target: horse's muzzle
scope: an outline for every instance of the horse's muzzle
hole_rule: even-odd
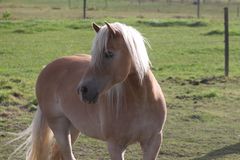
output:
[[[97,102],[99,93],[91,89],[91,86],[90,88],[86,86],[80,86],[77,88],[77,92],[79,96],[81,96],[82,101],[86,103],[95,103]]]

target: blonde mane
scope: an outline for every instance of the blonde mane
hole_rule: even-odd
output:
[[[135,29],[132,27],[116,22],[118,23],[112,23],[110,24],[112,28],[116,29],[122,35],[126,45],[130,54],[136,70],[141,85],[144,78],[150,67],[150,63],[145,44],[149,45],[147,41],[145,41],[144,37]],[[103,57],[103,53],[107,47],[108,39],[109,35],[107,26],[106,25],[102,27],[101,28],[97,34],[93,42],[92,51],[92,60],[90,64],[93,67],[100,68],[101,70],[101,61]],[[128,105],[125,102],[125,96],[124,91],[125,93],[124,81],[113,86],[107,93],[107,104],[109,105],[108,109],[115,113],[117,118],[122,109]]]
[[[145,74],[146,74],[150,67],[150,63],[145,44],[149,45],[147,41],[144,38],[137,30],[130,26],[116,22],[117,23],[111,23],[110,25],[115,29],[121,33],[128,49],[135,67],[138,74],[138,76],[141,83],[143,79]],[[102,56],[105,48],[107,48],[108,37],[108,29],[106,25],[104,25],[99,31],[94,39],[91,54],[92,52],[92,58],[91,65],[96,67],[100,67]]]

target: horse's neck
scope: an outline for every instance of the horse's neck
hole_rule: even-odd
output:
[[[127,90],[127,92],[128,92],[132,91],[132,95],[133,94],[138,97],[137,100],[140,101],[149,100],[150,97],[154,96],[156,87],[157,87],[158,90],[159,85],[158,85],[156,80],[154,76],[151,71],[150,69],[145,75],[142,81],[141,82],[136,74],[132,75],[129,75],[125,82],[126,82],[126,88],[130,90]]]
[[[149,71],[145,76],[142,82],[138,80],[138,76],[133,74],[129,75],[125,81],[118,84],[114,86],[107,92],[106,97],[106,98],[101,99],[107,104],[103,106],[104,112],[105,113],[110,113],[110,118],[112,115],[114,119],[126,114],[136,113],[136,110],[141,110],[139,113],[144,109],[150,107],[154,101],[155,102],[159,97],[161,90],[158,84],[151,71],[149,69]]]
[[[148,75],[146,74],[142,81],[140,80],[138,75],[136,74],[130,74],[127,78],[123,84],[124,84],[125,91],[126,93],[124,94],[132,94],[130,95],[137,97],[135,98],[139,98],[143,99],[141,97],[145,95],[147,91],[147,86],[146,86],[148,78]]]
[[[111,96],[116,98],[116,103],[121,103],[122,106],[124,102],[129,104],[129,102],[132,103],[136,104],[137,103],[144,104],[147,100],[148,102],[149,98],[153,96],[153,90],[155,82],[156,81],[151,71],[149,69],[149,71],[145,76],[142,81],[139,80],[139,76],[138,75],[133,73],[134,74],[129,75],[125,81],[119,84],[112,88],[111,93],[112,94]]]

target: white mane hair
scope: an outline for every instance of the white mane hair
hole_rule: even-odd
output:
[[[145,45],[145,42],[148,46],[149,44],[144,38],[137,30],[130,26],[117,22],[116,23],[112,23],[110,24],[112,28],[116,29],[122,35],[128,49],[137,72],[141,83],[144,77],[144,76],[149,69],[151,64],[149,59]],[[107,26],[105,25],[101,27],[101,28],[94,39],[91,54],[92,52],[92,60],[90,65],[97,67],[101,67],[101,60],[103,56],[103,52],[107,49],[108,36],[109,32]]]

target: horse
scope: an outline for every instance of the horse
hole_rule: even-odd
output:
[[[113,160],[124,160],[124,154],[127,147],[134,143],[140,143],[143,153],[143,160],[155,160],[158,156],[163,136],[163,129],[166,119],[167,112],[165,99],[161,89],[151,70],[151,64],[147,52],[144,37],[137,30],[130,26],[118,22],[112,23],[105,22],[104,26],[99,26],[93,22],[92,26],[96,33],[92,46],[91,55],[82,55],[66,56],[55,60],[46,66],[41,72],[38,77],[36,85],[36,95],[38,103],[38,107],[36,113],[30,126],[21,136],[30,134],[24,145],[28,147],[26,155],[26,160],[76,160],[72,150],[72,146],[78,137],[80,133],[106,142],[110,158]]]

